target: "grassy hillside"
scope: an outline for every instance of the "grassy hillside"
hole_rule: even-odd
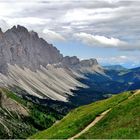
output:
[[[30,101],[24,99],[18,96],[13,92],[7,89],[3,89],[5,88],[1,89],[0,90],[0,139],[7,139],[12,138],[16,139],[22,138],[26,138],[38,131],[41,130],[43,130],[51,126],[54,122],[62,117],[63,116],[56,111],[46,106],[42,106],[34,103]]]
[[[29,138],[42,139],[64,139],[69,138],[73,136],[82,130],[90,123],[99,115],[104,111],[110,108],[115,108],[120,104],[128,100],[128,98],[134,93],[132,92],[126,92],[124,93],[112,96],[111,98],[93,103],[91,104],[80,107],[72,111],[65,117],[59,122],[48,129],[44,131],[37,133],[31,137]],[[91,138],[93,137],[88,137]],[[85,136],[84,138],[86,138]]]
[[[104,139],[102,138],[107,139],[140,139],[140,94],[138,94],[132,97],[133,98],[128,99],[114,107],[112,109],[106,116],[93,127],[88,131],[79,137],[81,139]]]

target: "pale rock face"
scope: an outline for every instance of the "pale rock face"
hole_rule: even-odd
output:
[[[71,68],[77,65],[79,65],[80,61],[76,56],[71,57],[67,56],[63,58],[62,63],[63,65],[68,67]]]
[[[77,71],[75,72],[79,74],[83,73],[81,74],[88,73],[96,73],[105,74],[104,71],[104,69],[98,64],[97,60],[92,58],[92,59],[83,60],[79,60],[76,56],[71,57],[68,56],[64,57],[63,58],[62,63],[64,67],[67,66],[65,67],[72,69],[70,70]]]
[[[15,26],[8,30],[4,33],[0,30],[0,72],[6,74],[7,72],[7,64],[15,65],[13,64],[15,64],[21,67],[25,67],[29,68],[34,71],[38,69],[40,69],[40,65],[44,66],[45,67],[49,64],[60,64],[61,62],[61,67],[66,67],[74,69],[79,69],[82,67],[91,67],[98,64],[96,59],[82,60],[81,62],[76,56],[70,57],[69,56],[63,57],[60,53],[52,44],[48,44],[44,39],[40,38],[39,37],[37,33],[32,31],[30,32],[24,27],[23,27],[19,25],[17,27]]]
[[[30,94],[36,96],[40,98],[48,98],[61,101],[67,102],[68,96],[74,96],[70,89],[76,89],[76,87],[87,87],[77,80],[77,78],[84,78],[84,72],[96,72],[103,73],[102,67],[98,64],[96,59],[84,60],[80,61],[76,56],[71,57],[67,56],[65,57],[52,45],[48,43],[43,39],[39,37],[37,33],[32,31],[30,32],[24,27],[18,25],[17,27],[15,26],[3,33],[0,28],[0,86],[13,86],[15,85],[25,90]]]
[[[98,65],[98,63],[96,59],[90,59],[88,60],[82,60],[80,63],[81,67],[92,67],[94,65]]]
[[[43,39],[38,37],[37,33],[33,32],[34,31],[30,32],[29,33],[27,29],[23,27],[18,25],[17,27],[15,26],[4,33],[0,33],[0,72],[5,73],[7,72],[6,67],[7,69],[7,63],[12,64],[16,64],[22,67],[25,66],[33,70],[38,69],[39,69],[40,65],[46,66],[48,64],[57,63],[61,61],[62,57],[62,56],[57,49],[50,44],[49,44],[44,40]]]
[[[46,67],[41,66],[40,69],[35,72],[25,67],[23,69],[20,67],[16,65],[10,65],[9,63],[8,68],[8,75],[6,76],[2,74],[0,74],[0,84],[3,83],[3,85],[13,86],[15,85],[19,87],[24,90],[31,95],[41,98],[48,98],[53,100],[57,100],[67,102],[68,100],[67,101],[68,96],[73,96],[73,93],[71,92],[72,88],[74,90],[75,88],[75,91],[77,87],[86,87],[86,86],[75,79],[71,71],[69,71],[68,73],[66,69],[62,68],[56,68],[52,65],[50,65]]]

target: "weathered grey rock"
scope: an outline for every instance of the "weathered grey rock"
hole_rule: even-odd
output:
[[[76,56],[70,57],[69,56],[63,57],[60,53],[53,45],[46,42],[43,38],[39,38],[38,34],[37,33],[33,31],[29,32],[25,27],[18,25],[16,26],[18,27],[15,26],[3,33],[1,29],[0,30],[0,73],[6,74],[7,72],[7,64],[15,65],[13,64],[15,64],[21,67],[25,67],[29,68],[34,71],[38,69],[40,69],[40,65],[46,67],[47,64],[60,64],[61,67],[67,67],[73,69],[79,69],[82,67],[91,67],[98,64],[96,60],[95,59],[85,60],[80,61]]]
[[[88,60],[84,60],[80,61],[80,66],[85,67],[92,67],[94,65],[98,65],[98,63],[96,59],[86,59]]]
[[[76,67],[74,66],[79,65],[80,61],[76,56],[71,57],[69,56],[65,56],[67,57],[63,57],[62,63],[63,65],[68,67],[71,68]]]
[[[68,56],[64,57],[63,56],[62,62],[63,66],[65,66],[74,70],[79,70],[85,68],[93,68],[91,67],[95,66],[99,65],[97,61],[97,60],[92,58],[92,59],[83,60],[79,60],[76,56],[71,57]]]
[[[49,98],[54,100],[58,100],[67,102],[68,96],[73,96],[73,93],[70,91],[76,89],[76,87],[85,87],[87,86],[81,83],[76,79],[84,77],[84,73],[95,72],[103,72],[101,67],[100,67],[95,59],[85,60],[80,60],[76,56],[70,57],[68,56],[64,57],[53,45],[48,43],[42,38],[40,38],[36,32],[32,31],[29,32],[25,27],[19,26],[14,26],[8,30],[4,34],[0,29],[0,86],[17,86],[24,90],[28,93],[34,96],[41,98]]]
[[[0,40],[2,38],[3,34],[1,27],[0,30]]]
[[[0,72],[5,74],[7,72],[6,68],[8,63],[14,65],[12,64],[16,64],[22,67],[24,66],[30,68],[31,70],[35,70],[40,68],[40,65],[46,66],[47,64],[51,64],[60,62],[61,61],[63,57],[60,53],[53,45],[48,43],[43,39],[38,37],[38,34],[32,31],[30,32],[24,27],[23,27],[19,25],[17,27],[15,26],[8,30],[4,33],[3,34],[1,30],[0,33]]]

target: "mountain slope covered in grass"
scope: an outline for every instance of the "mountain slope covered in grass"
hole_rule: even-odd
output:
[[[56,121],[62,118],[63,114],[52,108],[51,109],[51,105],[49,106],[45,106],[37,104],[18,96],[13,92],[5,88],[0,88],[0,139],[8,139],[12,138],[13,139],[26,138],[38,131],[41,130],[43,130],[49,127]]]
[[[128,91],[130,92],[127,92],[112,96],[112,97],[101,101],[95,102],[91,104],[83,106],[73,110],[65,117],[59,122],[48,129],[38,133],[29,138],[42,139],[64,139],[73,137],[75,135],[80,132],[88,125],[98,116],[103,112],[109,109],[111,109],[111,110],[107,115],[106,117],[101,120],[92,128],[87,132],[79,137],[82,138],[86,138],[84,139],[91,138],[129,138],[130,134],[129,131],[134,134],[130,137],[133,138],[140,138],[139,132],[137,131],[139,127],[140,126],[136,126],[140,123],[140,114],[138,110],[140,110],[140,94],[136,95],[134,95],[136,91],[132,91],[134,92]],[[113,132],[113,130],[115,131],[111,134],[110,135],[112,129]],[[107,130],[108,134],[105,134]],[[93,136],[95,132],[96,136]],[[101,131],[103,132],[101,136]],[[120,112],[120,117],[119,115]],[[130,125],[130,130],[129,128]]]
[[[89,138],[96,139],[135,139],[139,139],[140,137],[140,98],[140,94],[138,94],[128,99],[114,107],[112,109],[106,116],[88,131],[79,137],[77,138],[84,139],[91,139]]]

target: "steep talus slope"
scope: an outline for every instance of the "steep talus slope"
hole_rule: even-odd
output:
[[[125,102],[127,102],[132,99],[132,100],[137,97],[133,96],[133,94],[136,92],[127,92],[112,96],[112,97],[105,100],[98,101],[88,105],[82,106],[74,110],[73,110],[65,117],[59,122],[48,129],[43,131],[36,134],[29,138],[42,139],[65,139],[70,138],[81,131],[89,124],[99,115],[103,112],[109,109],[115,110],[117,107],[121,107],[121,103],[122,104]],[[135,107],[139,107],[137,102],[137,104],[135,104]],[[122,118],[122,120],[125,119],[127,118]],[[131,96],[132,96],[132,98],[128,98]],[[101,133],[101,131],[99,131],[97,132]],[[136,99],[139,100],[139,97]],[[113,117],[114,117],[115,120],[115,114]],[[129,107],[129,102],[128,105]],[[128,109],[127,111],[129,112]],[[88,137],[91,138],[93,137]],[[132,113],[134,113],[133,111]],[[106,123],[108,123],[107,121]],[[100,130],[100,126],[99,129]],[[99,136],[98,138],[100,138]],[[125,128],[125,125],[124,126]]]
[[[30,70],[31,69],[25,68],[23,69],[16,65],[8,65],[8,76],[0,75],[2,82],[6,84],[11,86],[13,85],[18,86],[23,89],[27,91],[30,95],[32,95],[36,96],[40,98],[49,98],[54,100],[67,101],[67,99],[68,95],[72,95],[70,89],[76,89],[76,86],[84,86],[83,84],[77,81],[77,80],[67,73],[65,69],[61,68],[55,68],[52,66],[45,67],[41,67],[40,69],[35,72]]]

